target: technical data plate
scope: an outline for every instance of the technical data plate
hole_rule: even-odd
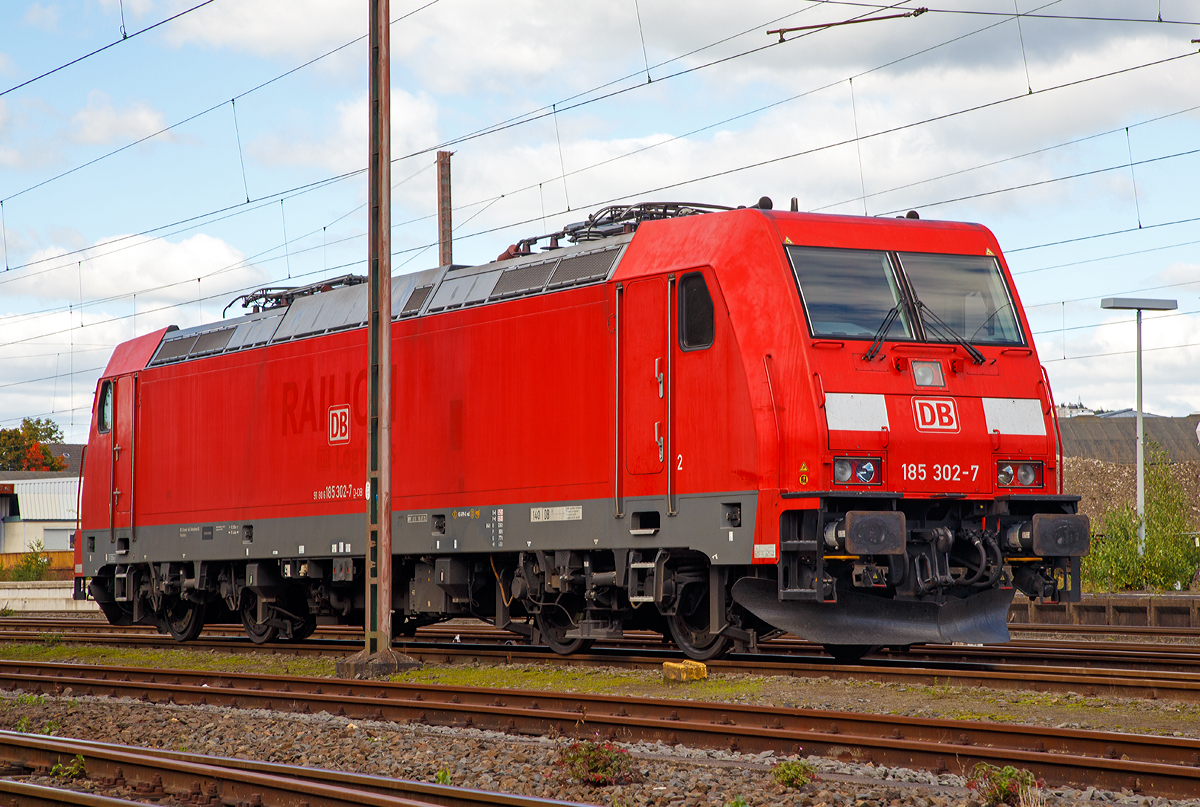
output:
[[[568,506],[530,507],[530,523],[537,523],[563,521],[582,521],[582,505]]]

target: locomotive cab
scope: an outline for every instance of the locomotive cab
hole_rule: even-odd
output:
[[[991,234],[984,227],[906,220],[848,227],[843,243],[833,246],[825,233],[816,239],[797,217],[776,219],[800,307],[819,438],[798,449],[818,462],[801,464],[781,498],[807,506],[782,513],[778,579],[746,578],[734,585],[732,596],[749,610],[776,627],[831,646],[905,645],[923,642],[1006,642],[1007,612],[1016,589],[1031,597],[1079,600],[1079,561],[1091,545],[1088,518],[1074,512],[1078,497],[1061,495],[1061,469],[1053,402],[1015,292]]]

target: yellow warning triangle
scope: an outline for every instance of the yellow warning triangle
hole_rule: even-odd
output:
[[[800,470],[802,472],[806,472],[808,471],[806,463],[802,463]]]
[[[989,248],[987,248],[985,254],[989,256],[994,256],[994,255],[993,251]]]
[[[789,245],[793,244],[793,243],[790,238],[791,237],[785,237],[783,243]]]

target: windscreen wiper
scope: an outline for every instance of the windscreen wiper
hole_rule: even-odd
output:
[[[982,353],[942,320],[926,305],[918,300],[917,306],[923,321],[925,312],[933,321],[931,329],[940,334],[944,341],[954,341],[961,345],[968,353],[976,365],[981,365],[986,361]]]
[[[876,331],[873,342],[868,350],[862,357],[862,361],[871,361],[878,353],[886,336],[895,320],[899,314],[903,303],[897,303],[894,307],[889,310],[878,330]]]
[[[973,340],[980,330],[987,326],[999,313],[1007,308],[1011,307],[1011,301],[993,311],[991,315],[979,326],[971,336],[970,339]]]

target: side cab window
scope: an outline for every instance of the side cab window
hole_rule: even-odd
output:
[[[696,272],[682,276],[678,286],[679,336],[680,346],[683,351],[706,349],[713,344],[715,331],[713,302],[702,273]]]
[[[111,430],[113,410],[113,385],[111,381],[103,381],[100,393],[100,403],[98,409],[96,427],[99,433],[107,433]]]

